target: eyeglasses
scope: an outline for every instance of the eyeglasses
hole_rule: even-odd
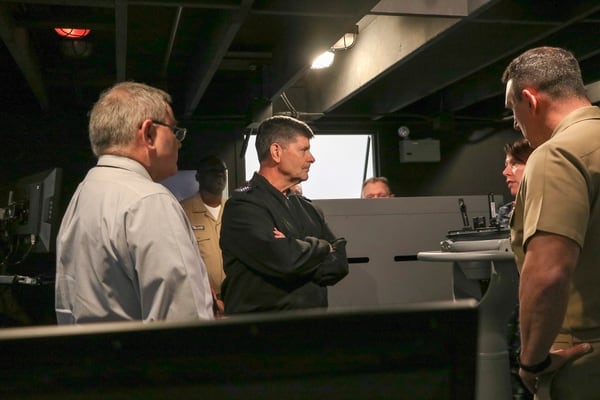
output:
[[[179,142],[181,142],[185,139],[187,131],[187,129],[185,128],[181,128],[174,125],[169,125],[163,122],[155,120],[151,120],[152,123],[158,125],[164,126],[170,128],[173,132],[176,138]]]

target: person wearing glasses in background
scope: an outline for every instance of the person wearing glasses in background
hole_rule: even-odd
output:
[[[55,305],[58,324],[74,324],[107,321],[140,320],[145,322],[157,320],[196,320],[213,318],[213,302],[206,268],[201,258],[191,226],[180,204],[167,188],[158,183],[177,172],[178,152],[186,133],[185,129],[177,127],[173,114],[170,95],[159,89],[135,82],[124,82],[116,85],[102,93],[91,111],[89,125],[89,137],[93,152],[98,158],[97,165],[90,170],[75,192],[64,215],[57,238],[57,259]]]
[[[382,198],[391,198],[395,196],[391,191],[389,185],[388,179],[385,177],[371,177],[364,182],[362,186],[361,194],[361,198],[371,199]]]

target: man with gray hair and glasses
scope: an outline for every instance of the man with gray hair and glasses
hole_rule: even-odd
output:
[[[186,129],[177,127],[171,106],[171,96],[164,91],[139,83],[124,81],[103,92],[91,111],[89,125],[89,136],[92,149],[98,161],[77,188],[64,215],[57,239],[57,263],[55,305],[58,324],[74,324],[107,321],[140,320],[147,322],[157,320],[193,320],[213,318],[213,302],[206,269],[198,250],[193,232],[186,216],[177,199],[159,182],[177,173],[178,152],[186,133]]]

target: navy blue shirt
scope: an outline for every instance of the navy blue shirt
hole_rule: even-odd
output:
[[[226,277],[221,288],[226,314],[323,307],[328,306],[326,285],[333,285],[349,273],[345,249],[345,239],[336,239],[327,225],[320,210],[307,199],[298,195],[286,196],[270,184],[264,177],[255,173],[250,182],[245,186],[236,190],[224,206],[220,243],[222,251]],[[274,238],[274,228],[283,233],[286,238]],[[330,243],[336,251],[331,252]]]

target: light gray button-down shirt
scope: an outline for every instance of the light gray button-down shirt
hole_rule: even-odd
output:
[[[200,256],[192,229],[178,201],[163,185],[153,182],[144,167],[136,161],[123,157],[107,155],[100,157],[96,167],[92,168],[76,190],[64,215],[57,239],[57,260],[55,305],[58,324],[129,320],[193,320],[213,318],[212,297],[205,266]]]

